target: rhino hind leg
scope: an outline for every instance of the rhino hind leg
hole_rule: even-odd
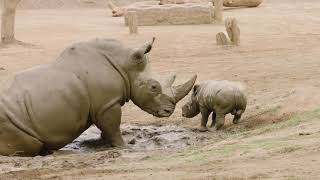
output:
[[[242,110],[238,111],[234,114],[233,123],[234,124],[238,124],[239,120],[240,120],[242,115],[242,111],[240,111]]]
[[[11,124],[11,122],[0,120],[0,153],[1,155],[10,156],[34,156],[38,155],[41,151],[43,147],[43,143],[29,135],[25,133]]]

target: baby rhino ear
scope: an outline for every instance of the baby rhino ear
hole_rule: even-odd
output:
[[[193,94],[196,95],[199,91],[199,89],[200,85],[196,84],[193,88]]]

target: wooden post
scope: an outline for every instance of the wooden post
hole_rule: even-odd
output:
[[[234,45],[240,45],[240,28],[238,26],[237,20],[234,18],[228,18],[225,20],[225,24],[226,30],[231,41]]]
[[[218,22],[223,22],[223,0],[213,0],[214,2],[214,8],[215,6],[214,11],[214,19]]]
[[[130,34],[137,34],[138,32],[138,17],[136,12],[134,11],[128,11],[127,13],[128,23]]]
[[[11,43],[15,41],[15,31],[14,33],[15,27],[15,20],[16,8],[20,0],[1,0],[2,2],[2,7],[1,26],[1,42],[5,44]]]
[[[216,36],[216,39],[217,45],[227,45],[228,43],[227,37],[226,36],[223,32],[219,32]]]

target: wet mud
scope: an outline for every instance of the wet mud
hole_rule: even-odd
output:
[[[194,130],[176,126],[147,126],[127,125],[123,125],[121,128],[122,135],[126,143],[126,149],[141,151],[171,149],[177,149],[182,148],[198,143],[202,143],[208,139],[208,134],[204,133],[200,133],[195,131]],[[100,137],[100,130],[93,126],[92,126],[80,136],[71,143],[66,146],[61,150],[65,150],[79,152],[94,152],[112,149],[109,144],[106,144]]]

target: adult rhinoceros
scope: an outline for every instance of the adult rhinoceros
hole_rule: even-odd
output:
[[[9,155],[33,156],[45,151],[59,149],[71,142],[87,129],[90,125],[95,124],[101,131],[101,137],[113,146],[120,146],[124,145],[120,130],[121,114],[121,106],[130,100],[143,110],[158,117],[168,117],[173,113],[176,103],[188,94],[195,82],[196,75],[184,84],[172,87],[174,75],[166,83],[152,78],[147,55],[150,51],[154,40],[137,49],[126,48],[119,41],[112,39],[95,39],[85,42],[76,43],[65,49],[54,62],[24,71],[17,74],[1,86],[0,97],[0,155]]]

